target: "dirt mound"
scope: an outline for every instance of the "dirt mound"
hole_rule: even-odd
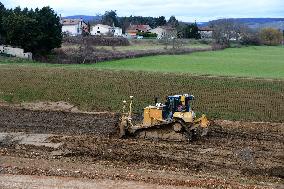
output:
[[[47,111],[45,110],[56,111],[65,111],[76,112],[80,112],[78,108],[75,106],[67,102],[60,101],[58,102],[46,102],[28,103],[23,103],[19,106],[25,109],[34,110],[42,110]]]

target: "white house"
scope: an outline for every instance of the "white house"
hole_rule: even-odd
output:
[[[62,28],[62,33],[65,33],[69,35],[74,36],[81,35],[83,31],[88,31],[88,27],[86,23],[81,19],[63,19],[61,20]]]
[[[122,29],[118,27],[113,27],[106,25],[100,24],[96,24],[98,25],[95,25],[91,27],[91,32],[90,30],[91,35],[109,35],[118,36],[122,36]]]
[[[157,39],[161,39],[165,37],[168,38],[176,37],[177,36],[177,32],[176,29],[170,27],[164,26],[160,26],[154,29],[151,29],[149,32],[157,34]]]
[[[32,60],[32,53],[29,52],[25,53],[24,54],[24,50],[20,48],[15,48],[10,46],[6,46],[0,45],[0,54],[6,54],[12,56],[21,58],[28,59]]]

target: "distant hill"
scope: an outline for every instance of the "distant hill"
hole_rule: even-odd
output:
[[[238,18],[233,20],[235,20],[235,21],[246,24],[247,25],[251,28],[256,29],[266,28],[270,27],[272,28],[284,30],[284,18]]]
[[[233,18],[235,21],[245,23],[254,23],[263,24],[271,22],[284,21],[284,18]]]
[[[86,22],[88,22],[97,21],[101,19],[101,16],[96,16],[82,15],[75,15],[71,16],[67,16],[62,18],[71,19],[81,19],[81,18]]]
[[[258,29],[270,27],[272,28],[284,30],[284,18],[229,18],[237,22],[245,24],[249,27],[253,29]],[[208,26],[209,22],[199,22],[198,25],[202,27],[203,26]]]

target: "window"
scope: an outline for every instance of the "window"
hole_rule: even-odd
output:
[[[97,31],[97,33],[100,33],[100,31]]]
[[[99,27],[98,28],[99,30]]]

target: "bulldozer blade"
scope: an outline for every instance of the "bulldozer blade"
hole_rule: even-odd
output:
[[[149,128],[147,129],[137,130],[134,134],[136,138],[140,138],[144,139],[155,140],[174,141],[188,141],[188,139],[185,133],[175,132],[172,127],[171,125],[161,125],[163,126]]]

